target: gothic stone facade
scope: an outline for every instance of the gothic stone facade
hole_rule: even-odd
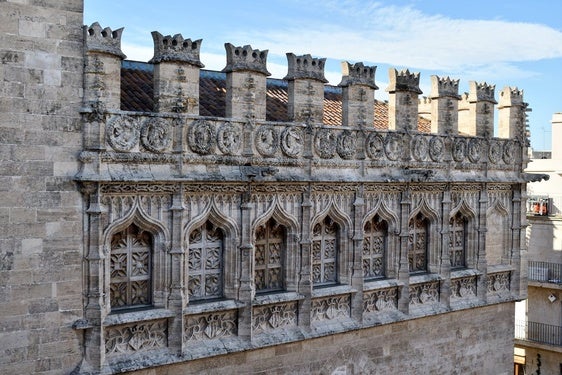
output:
[[[199,116],[200,41],[154,33],[154,112],[121,111],[121,31],[94,25],[82,27],[82,2],[69,0],[54,6],[10,2],[2,4],[1,127],[3,177],[1,259],[2,303],[0,370],[5,373],[116,373],[134,371],[147,374],[224,373],[510,373],[512,366],[514,302],[527,294],[524,269],[525,133],[525,104],[520,90],[505,87],[500,93],[498,137],[494,137],[494,85],[471,82],[469,94],[458,95],[458,81],[432,76],[431,98],[419,101],[419,74],[389,70],[388,129],[373,128],[375,67],[343,63],[341,126],[324,126],[324,59],[288,54],[287,95],[288,122],[267,121],[267,51],[226,44],[226,117]],[[430,120],[431,132],[419,132],[417,125],[421,115]]]

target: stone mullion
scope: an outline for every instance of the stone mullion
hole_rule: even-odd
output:
[[[447,306],[450,306],[451,286],[451,264],[449,248],[450,236],[452,235],[450,229],[449,221],[451,210],[451,198],[450,185],[443,194],[442,207],[442,219],[441,242],[440,274],[443,279],[440,290],[440,301]]]
[[[520,206],[521,215],[520,240],[519,244],[520,250],[520,258],[519,279],[520,283],[519,288],[519,298],[527,298],[528,272],[527,244],[526,237],[527,220],[526,215],[527,199],[526,184],[520,184],[520,195],[521,199]]]
[[[512,233],[511,254],[510,259],[514,270],[511,276],[511,285],[510,289],[513,295],[518,296],[520,292],[520,287],[521,255],[520,251],[521,237],[521,217],[522,213],[521,208],[521,193],[518,186],[514,184],[512,191],[513,191],[512,206],[512,222],[511,229]]]
[[[409,223],[410,208],[411,204],[409,186],[407,186],[405,191],[401,192],[401,200],[400,204],[401,208],[400,219],[400,251],[398,279],[403,285],[398,302],[398,309],[407,315],[409,312],[409,276],[408,251]]]
[[[356,291],[356,292],[352,294],[351,305],[351,314],[352,318],[360,322],[362,321],[363,311],[363,285],[364,281],[362,263],[363,237],[363,229],[361,225],[364,216],[365,206],[362,185],[356,193],[356,198],[354,204],[354,224],[353,247],[352,267],[351,284]]]
[[[487,217],[486,216],[488,205],[488,198],[487,185],[483,184],[480,194],[478,220],[478,230],[477,269],[481,272],[477,284],[477,295],[481,300],[485,302],[487,298],[487,271],[486,248]]]
[[[104,332],[102,324],[109,311],[109,293],[105,293],[104,273],[105,259],[102,236],[103,228],[101,214],[102,213],[100,201],[100,187],[97,183],[89,187],[89,206],[86,212],[88,219],[88,252],[85,258],[87,272],[86,279],[87,287],[85,299],[85,307],[84,316],[90,327],[85,333],[85,350],[84,355],[86,360],[94,370],[99,370],[105,361],[105,349]]]
[[[241,206],[241,244],[240,249],[241,259],[239,300],[244,304],[239,310],[238,335],[251,340],[252,334],[252,303],[255,292],[254,283],[254,247],[251,240],[251,214],[254,206],[251,202],[251,187],[248,187],[248,191],[243,198]]]
[[[311,249],[312,245],[311,232],[311,217],[312,203],[310,199],[310,191],[308,190],[303,193],[302,214],[301,241],[300,245],[301,249],[301,267],[299,279],[298,293],[306,297],[300,301],[298,306],[299,320],[297,324],[307,330],[310,328],[311,320],[311,305],[312,289],[311,274],[312,260]]]
[[[183,191],[181,185],[179,191],[174,194],[172,198],[172,206],[170,207],[172,219],[170,255],[169,259],[170,263],[170,293],[168,297],[168,308],[174,312],[174,317],[169,321],[168,334],[168,344],[170,349],[180,354],[183,350],[183,335],[184,327],[183,308],[188,303],[185,291],[186,274],[185,267],[185,253],[183,237],[184,218]]]

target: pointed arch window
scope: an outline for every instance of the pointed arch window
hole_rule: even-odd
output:
[[[269,219],[265,224],[260,226],[256,229],[255,242],[255,262],[254,271],[255,275],[254,279],[257,292],[269,292],[284,290],[284,272],[283,263],[285,247],[286,230],[285,227],[279,224],[273,219]]]
[[[111,240],[110,261],[110,301],[111,309],[115,310],[127,308],[148,306],[151,304],[152,286],[152,256],[153,238],[150,233],[141,229],[136,224],[132,224],[121,232],[114,234]]]
[[[338,225],[328,216],[325,219],[315,225],[313,229],[312,248],[312,274],[313,282],[316,286],[333,284],[337,282],[337,268],[339,245],[338,235],[339,229]]]
[[[409,272],[426,272],[427,270],[428,259],[429,231],[429,220],[419,213],[409,221],[408,254]]]
[[[201,226],[192,230],[189,236],[188,277],[188,292],[191,300],[202,300],[206,299],[219,298],[223,296],[223,249],[224,235],[222,230],[208,221]]]
[[[450,219],[449,253],[451,266],[453,269],[466,267],[466,251],[467,241],[466,234],[467,224],[468,220],[459,212]]]
[[[388,224],[377,215],[365,223],[364,228],[363,253],[362,257],[363,263],[363,273],[365,279],[369,279],[385,277],[385,263],[386,261]]]

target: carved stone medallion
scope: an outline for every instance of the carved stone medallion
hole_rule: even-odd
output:
[[[345,130],[338,136],[337,145],[337,152],[342,159],[352,159],[355,154],[356,148],[356,138],[354,134],[347,130]]]
[[[367,138],[366,143],[366,152],[369,157],[376,160],[381,159],[384,155],[384,139],[379,133],[371,132]]]
[[[314,141],[314,144],[316,152],[321,158],[326,159],[330,159],[334,157],[336,152],[336,147],[337,141],[335,136],[333,132],[329,129],[319,129],[316,134]]]
[[[443,157],[444,147],[444,143],[442,139],[438,137],[432,137],[430,141],[429,142],[429,155],[432,160],[436,162],[441,161],[442,157]]]
[[[283,153],[287,156],[293,158],[297,158],[301,154],[303,150],[304,140],[304,135],[302,129],[298,127],[288,127],[283,130],[281,137],[281,148]]]
[[[478,139],[474,138],[469,141],[467,147],[467,152],[468,158],[472,163],[476,163],[480,160],[481,154],[483,149],[481,141]]]
[[[428,152],[428,143],[427,139],[423,136],[416,136],[412,141],[412,154],[415,160],[419,161],[423,161],[427,156]]]
[[[139,139],[139,131],[136,119],[128,116],[116,116],[109,120],[106,127],[106,138],[108,143],[115,151],[122,152],[130,151],[131,150],[138,145]]]
[[[195,120],[190,126],[188,130],[188,134],[187,138],[188,144],[192,151],[199,154],[206,155],[210,154],[214,151],[215,141],[215,131],[212,125],[208,122],[204,120]]]
[[[452,155],[454,160],[458,162],[460,162],[464,161],[465,157],[466,149],[466,143],[465,139],[459,138],[458,138],[454,140],[453,145]]]
[[[261,155],[265,157],[269,157],[274,156],[279,146],[279,135],[277,130],[272,126],[260,126],[257,131],[255,137],[255,145],[257,150]]]
[[[514,143],[510,141],[506,141],[504,144],[503,155],[503,159],[504,163],[509,164],[510,164],[514,163],[515,155],[515,145]]]
[[[495,140],[494,140],[492,141],[491,141],[489,150],[488,154],[490,162],[494,163],[495,164],[499,162],[501,160],[502,156],[502,145],[499,141]]]
[[[241,145],[241,132],[238,126],[234,125],[230,122],[226,122],[218,128],[217,135],[217,144],[219,149],[223,154],[230,155],[234,155],[240,149]]]
[[[148,150],[152,152],[159,153],[163,152],[168,149],[171,144],[172,138],[172,128],[168,122],[161,118],[150,118],[145,121],[141,130],[141,141],[143,146]]]
[[[388,159],[393,161],[398,160],[401,154],[402,150],[402,144],[399,135],[390,133],[385,137],[385,152]]]

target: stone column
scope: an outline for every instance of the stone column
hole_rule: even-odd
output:
[[[310,229],[311,221],[311,215],[312,203],[310,199],[310,185],[307,190],[303,193],[301,206],[302,210],[301,237],[301,266],[299,280],[298,293],[306,297],[299,302],[299,319],[298,324],[306,331],[310,330],[311,320],[311,299],[312,295],[311,256],[311,250],[312,242]]]
[[[459,80],[453,80],[448,77],[439,77],[432,74],[431,79],[431,132],[443,135],[458,135],[458,104],[460,97],[458,94],[458,88]]]
[[[251,340],[252,334],[252,302],[255,294],[254,277],[254,248],[251,237],[251,214],[253,207],[251,200],[251,187],[248,185],[248,190],[243,197],[241,207],[241,245],[239,250],[241,255],[240,258],[240,281],[239,300],[245,305],[239,309],[239,315],[238,336]]]
[[[410,276],[408,258],[409,219],[411,202],[410,199],[410,193],[409,186],[407,186],[405,191],[401,192],[400,213],[400,237],[399,260],[398,280],[403,283],[403,285],[398,302],[398,309],[405,314],[409,314],[409,278]]]
[[[417,131],[418,127],[418,95],[422,93],[419,87],[419,73],[411,73],[407,70],[398,71],[393,68],[389,68],[389,87],[385,90],[389,92],[388,113],[389,129],[400,131]]]
[[[520,184],[514,184],[512,189],[513,193],[512,202],[512,222],[510,226],[512,235],[511,238],[510,264],[513,266],[514,270],[511,276],[511,281],[510,290],[513,296],[519,296],[520,292],[521,264],[521,247],[520,249],[522,235],[525,236],[525,233],[522,233],[522,220],[521,197]]]
[[[126,57],[121,50],[121,37],[123,28],[113,31],[109,28],[102,29],[99,23],[95,22],[90,27],[84,26],[83,30],[85,45],[84,90],[82,110],[86,118],[84,148],[96,150],[104,149],[105,142],[104,131],[105,110],[119,110],[121,101],[120,91],[121,87],[121,60]]]
[[[363,314],[363,290],[364,280],[362,259],[364,235],[363,234],[362,221],[365,214],[365,207],[363,186],[360,186],[357,191],[354,205],[353,252],[353,257],[351,281],[351,285],[357,292],[352,294],[351,307],[351,315],[353,319],[359,322],[362,322]]]
[[[517,137],[524,137],[525,133],[525,112],[526,104],[523,100],[523,91],[516,88],[512,88],[507,86],[500,92],[500,96],[498,108],[498,121],[499,137],[513,139]]]
[[[482,184],[480,194],[478,214],[478,233],[477,256],[477,268],[481,273],[477,282],[477,296],[485,303],[487,299],[487,271],[486,248],[487,222],[488,194],[486,184]]]
[[[288,65],[288,74],[284,79],[288,81],[288,116],[290,121],[313,123],[323,123],[323,117],[324,89],[324,84],[328,82],[324,76],[324,72],[325,58],[312,58],[310,54],[298,56],[292,53],[287,53]]]
[[[154,92],[155,112],[172,112],[199,115],[199,85],[200,69],[204,66],[200,61],[200,53],[201,39],[194,41],[190,39],[184,39],[181,34],[164,36],[156,31],[152,31],[154,46],[154,57],[148,62],[154,64]]]
[[[183,244],[184,210],[183,199],[183,188],[180,183],[180,189],[172,196],[171,217],[172,221],[171,232],[170,267],[170,293],[168,297],[168,309],[174,312],[174,318],[170,319],[168,330],[168,345],[171,351],[179,355],[183,350],[183,338],[184,324],[183,309],[187,302],[187,298],[185,292],[185,277],[186,273],[185,266],[185,250]]]
[[[348,62],[342,62],[342,80],[338,86],[342,87],[342,122],[344,126],[372,127],[374,122],[374,91],[378,88],[375,83],[375,76],[376,66],[365,66],[360,62],[352,65]]]
[[[469,82],[470,87],[468,95],[463,97],[462,103],[459,103],[459,108],[463,110],[463,113],[459,113],[459,132],[472,136],[487,137],[493,137],[494,133],[494,105],[497,103],[494,98],[495,85],[490,85],[484,82],[478,83],[474,81]]]
[[[450,226],[449,222],[451,213],[451,206],[452,202],[451,197],[450,184],[443,194],[442,203],[442,219],[441,242],[440,274],[443,279],[440,290],[440,301],[448,307],[450,306],[451,288],[451,269],[449,247],[450,235]]]
[[[271,74],[266,70],[267,50],[261,51],[256,49],[252,49],[249,45],[242,47],[236,47],[229,43],[225,43],[227,59],[227,65],[222,71],[226,73],[226,117],[247,120],[245,119],[266,120],[266,77]]]

